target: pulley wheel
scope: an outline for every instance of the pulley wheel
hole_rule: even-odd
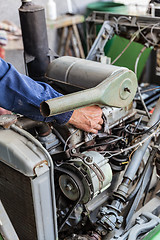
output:
[[[80,198],[81,192],[83,191],[80,191],[81,183],[79,179],[75,176],[74,177],[74,178],[66,174],[64,174],[59,177],[59,184],[62,191],[67,198],[73,201],[79,200],[77,199]]]

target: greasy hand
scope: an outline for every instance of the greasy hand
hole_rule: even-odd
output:
[[[77,128],[78,128],[87,132],[93,133],[97,134],[99,129],[100,130],[103,123],[102,114],[102,110],[99,106],[93,105],[95,106],[89,106],[82,108],[74,110],[74,111],[71,118],[70,117],[69,123],[73,125]]]

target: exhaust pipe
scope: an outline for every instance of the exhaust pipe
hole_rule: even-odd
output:
[[[23,41],[24,49],[24,57],[26,65],[27,65],[28,75],[32,78],[36,80],[40,77],[43,77],[50,61],[49,52],[48,41],[46,24],[44,7],[33,4],[31,0],[22,0],[22,4],[20,8],[19,9],[20,20],[22,32]]]

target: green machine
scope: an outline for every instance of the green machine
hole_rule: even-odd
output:
[[[104,12],[94,11],[86,20],[87,42],[87,46],[88,52],[87,59],[97,61],[106,61],[104,56],[107,56],[107,62],[110,61],[110,63],[115,65],[120,66],[126,67],[135,72],[139,80],[141,76],[149,56],[153,48],[155,49],[159,48],[158,41],[158,21],[160,21],[156,17],[151,19],[149,16],[133,16],[125,14],[120,14],[117,12],[113,13],[109,12]]]
[[[74,93],[61,97],[41,103],[41,113],[45,116],[50,116],[58,114],[78,108],[83,107],[89,105],[94,105],[118,107],[127,107],[132,101],[135,95],[137,88],[137,79],[135,74],[131,71],[126,68],[102,64],[100,63],[87,60],[78,59],[73,57],[69,57],[65,56],[67,57],[62,57],[55,60],[51,63],[46,74],[48,78],[58,79],[66,84],[68,84],[79,87],[82,89],[87,89],[80,92]]]

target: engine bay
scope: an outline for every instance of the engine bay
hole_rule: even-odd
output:
[[[145,112],[135,109],[131,104],[129,111],[126,107],[124,109],[108,107],[103,107],[103,114],[104,122],[103,129],[96,134],[92,134],[76,129],[70,124],[60,127],[58,124],[37,122],[27,119],[22,116],[18,117],[15,127],[11,127],[12,131],[18,131],[19,136],[24,134],[23,131],[27,132],[40,142],[50,155],[54,165],[54,184],[56,203],[56,211],[59,239],[117,239],[115,236],[119,235],[120,239],[129,239],[134,231],[135,223],[133,220],[136,212],[142,211],[139,217],[139,226],[143,221],[144,232],[143,237],[148,230],[156,226],[159,222],[159,201],[151,208],[147,206],[152,201],[156,201],[160,196],[156,194],[159,189],[159,120],[152,125],[148,125],[148,121]],[[1,127],[0,134],[10,130],[5,129]],[[134,170],[131,164],[136,164],[137,159],[139,162]],[[148,228],[152,219],[156,220],[154,224]],[[141,235],[141,226],[136,237]],[[144,150],[142,149],[145,143],[148,143]],[[129,238],[122,238],[123,234]],[[138,154],[135,159],[134,154]],[[135,170],[135,174],[131,173]],[[32,142],[33,146],[36,143]],[[150,215],[147,214],[150,210]]]
[[[159,145],[160,121],[160,100],[154,98],[154,103],[151,108],[145,109],[138,86],[135,67],[135,73],[125,67],[121,67],[97,62],[103,55],[104,40],[108,39],[113,34],[112,30],[119,32],[124,36],[143,43],[151,41],[151,36],[155,38],[154,47],[159,47],[159,19],[151,19],[142,17],[122,16],[95,12],[89,19],[91,25],[102,23],[107,20],[110,24],[109,33],[104,24],[101,30],[105,29],[105,33],[100,31],[99,40],[93,47],[87,59],[80,59],[73,57],[57,57],[49,64],[48,45],[43,48],[40,37],[36,36],[35,45],[32,49],[28,47],[28,37],[35,37],[23,32],[25,40],[24,49],[29,75],[35,80],[42,80],[65,95],[61,97],[42,102],[40,108],[42,115],[46,117],[94,104],[101,106],[103,113],[103,125],[96,135],[77,129],[70,124],[59,125],[55,122],[38,122],[17,114],[0,116],[0,185],[1,201],[19,238],[23,240],[114,240],[146,240],[149,232],[159,231],[160,217],[160,149]],[[26,24],[26,12],[32,16],[34,12],[31,5],[24,1],[20,10],[22,26]],[[38,50],[38,42],[42,48],[42,55],[40,60]],[[153,92],[148,87],[145,92]],[[137,65],[141,55],[138,55]]]

